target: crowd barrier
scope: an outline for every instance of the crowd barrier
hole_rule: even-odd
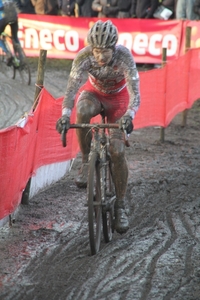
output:
[[[37,171],[39,167],[57,162],[63,162],[75,158],[79,150],[75,132],[70,130],[67,137],[67,147],[63,148],[61,143],[60,136],[55,129],[56,120],[61,116],[61,105],[63,98],[55,99],[44,87],[40,93],[38,105],[34,111],[30,111],[25,121],[25,125],[20,127],[16,125],[0,131],[0,220],[14,212],[21,202],[21,198],[28,181]],[[140,72],[141,86],[141,105],[134,121],[135,130],[149,126],[160,126],[167,127],[177,113],[190,108],[194,102],[200,97],[200,49],[192,49],[187,52],[187,54],[169,63],[161,69],[156,69],[145,72]],[[75,108],[72,115],[72,123],[75,119]],[[98,121],[95,118],[94,122]]]

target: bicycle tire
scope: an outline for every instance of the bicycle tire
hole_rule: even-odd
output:
[[[114,184],[112,178],[111,166],[110,161],[109,161],[106,166],[106,189],[105,191],[107,200],[106,202],[108,203],[106,207],[103,207],[102,211],[103,231],[104,239],[106,243],[110,242],[112,239],[112,238],[114,231],[114,203],[115,199]]]
[[[2,51],[1,50],[0,56],[0,60],[2,67],[1,69],[5,76],[10,79],[15,79],[16,74],[16,70],[14,66],[12,65],[14,64],[8,65],[7,64],[6,57],[6,53]]]
[[[31,73],[29,65],[25,62],[21,63],[21,64],[18,69],[22,82],[23,83],[27,85],[30,85],[31,83]]]
[[[88,215],[89,231],[89,235],[90,245],[91,255],[94,255],[99,251],[100,247],[101,238],[102,220],[102,210],[101,201],[100,180],[100,162],[98,158],[98,154],[97,152],[93,152],[90,158],[89,166],[88,185],[88,191],[87,189],[88,197]]]

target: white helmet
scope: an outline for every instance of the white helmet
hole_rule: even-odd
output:
[[[88,33],[87,37],[87,41],[90,46],[97,48],[111,48],[115,46],[117,42],[118,38],[118,33],[117,29],[110,20],[104,22],[100,20],[99,20],[92,26]]]

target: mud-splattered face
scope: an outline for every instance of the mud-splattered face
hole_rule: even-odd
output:
[[[113,55],[113,49],[109,48],[93,48],[93,54],[98,64],[101,66],[107,65],[111,60]]]

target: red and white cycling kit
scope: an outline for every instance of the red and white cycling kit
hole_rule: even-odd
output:
[[[67,114],[70,116],[75,100],[80,101],[84,92],[91,93],[101,102],[106,114],[111,122],[115,122],[125,114],[130,115],[133,119],[138,109],[140,104],[139,75],[132,55],[128,49],[121,45],[117,45],[114,49],[112,60],[106,66],[99,66],[94,57],[92,51],[92,47],[88,46],[84,48],[78,53],[73,62],[72,67],[68,81],[64,101],[63,99],[62,114]],[[86,72],[88,75],[88,79],[84,85],[82,82]]]

